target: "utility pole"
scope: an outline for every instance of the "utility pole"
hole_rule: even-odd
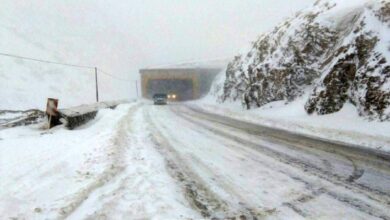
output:
[[[97,67],[95,67],[95,77],[96,91],[96,102],[99,102],[99,98],[98,85],[98,78],[97,71]]]
[[[138,80],[135,80],[136,88],[137,100],[139,97],[138,84]]]

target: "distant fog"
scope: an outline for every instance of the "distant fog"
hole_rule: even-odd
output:
[[[68,62],[98,66],[105,70],[118,76],[134,80],[138,79],[138,69],[147,66],[179,62],[190,60],[200,60],[232,57],[251,42],[261,33],[267,31],[287,17],[292,15],[297,11],[314,3],[314,0],[296,0],[292,1],[278,0],[130,0],[105,1],[101,0],[69,0],[65,1],[51,0],[2,0],[0,8],[0,29],[8,28],[16,32],[18,36],[25,38],[28,42],[46,50],[55,57]],[[29,56],[40,57],[40,55],[21,48],[7,48],[6,52]],[[13,36],[0,35],[4,45],[13,40]]]

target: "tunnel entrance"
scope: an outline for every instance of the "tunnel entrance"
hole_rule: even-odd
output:
[[[141,80],[142,97],[150,99],[154,94],[161,93],[171,94],[171,101],[175,100],[179,101],[194,100],[199,99],[209,92],[213,80],[217,74],[221,72],[222,68],[203,68],[191,65],[191,67],[181,66],[172,68],[168,67],[162,68],[154,68],[142,69],[140,70]]]
[[[194,98],[194,94],[193,81],[190,79],[150,79],[147,85],[147,92],[150,98],[151,97],[157,93],[175,94],[177,98],[175,99],[178,101],[182,101],[191,100]]]

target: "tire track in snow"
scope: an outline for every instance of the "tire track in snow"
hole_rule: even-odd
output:
[[[260,208],[258,204],[255,204],[250,201],[241,193],[235,188],[234,183],[222,178],[218,175],[214,174],[217,172],[213,170],[201,161],[201,159],[194,155],[191,155],[191,158],[202,171],[202,173],[207,173],[209,177],[210,176],[214,183],[226,192],[230,194],[235,197],[238,202],[238,206],[243,210],[246,210],[249,214],[250,212],[250,216],[256,216],[254,217],[264,218],[276,212],[276,208],[269,208],[261,207]]]
[[[333,168],[323,168],[311,163],[305,161],[299,158],[295,158],[280,151],[277,151],[271,148],[265,146],[261,144],[250,142],[249,146],[253,146],[255,150],[256,149],[260,150],[265,151],[274,155],[285,158],[290,163],[297,164],[304,170],[308,168],[314,169],[314,174],[320,173],[336,181],[341,181],[344,185],[353,187],[358,190],[362,193],[368,192],[370,193],[366,195],[371,199],[381,201],[390,204],[390,193],[369,187],[355,182],[358,179],[364,174],[364,169],[360,168],[358,164],[354,158],[348,155],[342,155],[346,160],[350,162],[352,169],[350,173],[345,176],[337,173],[331,172]],[[188,115],[185,115],[181,112],[173,110],[176,114],[193,123],[203,127],[213,132],[217,132],[219,134],[231,139],[239,142],[242,141],[249,142],[235,135],[230,132],[226,132],[223,128],[218,128],[216,124],[220,126],[229,127],[240,132],[245,132],[247,131],[230,126],[226,124],[221,124],[217,122],[211,126],[204,124],[204,122],[210,124],[211,122],[198,113],[191,114],[186,112],[184,113]],[[310,153],[312,152],[304,150],[300,147],[290,143],[286,142],[281,142],[282,144],[284,143],[291,149],[302,150],[306,153],[312,154]],[[262,140],[263,137],[256,134],[250,134],[256,136]],[[193,120],[194,117],[200,120],[198,121]],[[335,155],[339,154],[339,152],[334,152]],[[323,157],[319,156],[320,159],[323,160]],[[328,162],[322,162],[325,164]],[[202,123],[199,121],[204,121]],[[318,156],[314,154],[313,156]]]
[[[341,185],[347,189],[364,195],[371,199],[384,205],[388,205],[389,199],[388,195],[379,194],[374,190],[355,184],[348,179],[352,176],[356,176],[356,180],[362,173],[356,171],[359,170],[355,165],[351,175],[346,178],[333,174],[328,171],[312,165],[298,159],[290,157],[290,156],[271,149],[265,146],[257,144],[233,135],[215,126],[212,127],[203,123],[194,120],[193,117],[204,121],[205,119],[192,114],[189,116],[182,114],[182,112],[173,110],[176,114],[186,120],[211,132],[234,141],[239,144],[247,146],[273,158],[275,158],[286,164],[291,165],[330,182],[336,185]],[[300,199],[294,202],[287,202],[285,204],[304,217],[309,216],[306,214],[295,205],[296,202],[306,202],[324,193],[339,201],[344,203],[356,209],[364,212],[372,216],[383,219],[390,219],[389,213],[383,212],[362,200],[356,198],[352,198],[346,195],[342,195],[334,191],[327,189],[322,189],[319,194],[317,191],[313,191],[311,196],[304,196]],[[301,178],[282,171],[283,172],[293,178],[309,186],[313,189],[316,187]]]
[[[354,182],[363,176],[365,171],[364,169],[360,169],[355,161],[351,158],[347,156],[344,156],[350,161],[351,161],[352,164],[354,168],[353,173],[345,180],[349,182]]]
[[[294,200],[282,203],[282,205],[287,207],[291,209],[301,216],[305,218],[315,218],[307,212],[299,208],[299,206],[310,201],[315,199],[326,192],[326,191],[323,187],[319,188],[309,182],[305,181],[301,178],[290,174],[294,172],[287,172],[285,170],[271,166],[263,161],[259,160],[255,155],[256,155],[252,148],[248,148],[240,146],[245,143],[243,143],[238,140],[233,140],[237,143],[228,145],[228,147],[239,149],[241,151],[247,152],[247,157],[260,164],[264,167],[266,167],[272,170],[283,174],[299,182],[304,184],[310,193],[305,193],[300,196]],[[276,207],[268,209],[267,214],[271,214],[279,211],[276,209],[281,207]],[[207,135],[207,133],[203,132],[201,133]],[[270,157],[274,160],[276,158]],[[189,122],[193,124],[195,122]],[[208,131],[214,131],[213,129]],[[225,137],[221,136],[223,138],[227,138]],[[244,200],[246,199],[242,198],[244,202]],[[250,202],[247,203],[250,204]],[[181,113],[176,113],[179,114]]]
[[[80,209],[74,216],[76,220],[82,218],[87,220],[100,219],[180,219],[199,219],[201,215],[192,209],[180,192],[180,188],[176,185],[176,181],[167,172],[164,159],[161,154],[157,151],[155,146],[150,137],[150,133],[145,122],[144,110],[141,106],[131,117],[126,117],[129,126],[126,128],[128,137],[126,156],[126,169],[117,176],[108,184],[96,190]]]
[[[390,167],[390,153],[384,152],[379,150],[371,149],[355,145],[349,145],[344,143],[298,133],[282,129],[274,128],[269,126],[253,123],[246,121],[242,121],[230,117],[212,113],[192,106],[182,106],[186,109],[210,121],[223,125],[248,132],[249,133],[258,136],[267,137],[279,141],[284,141],[287,143],[303,144],[306,149],[314,149],[333,154],[338,154],[344,156],[346,155],[358,162],[376,169],[380,169],[385,172],[389,173]]]
[[[122,172],[125,168],[125,165],[123,163],[124,158],[123,158],[126,145],[127,129],[129,125],[127,120],[121,120],[118,125],[108,145],[104,147],[112,151],[108,155],[109,164],[106,168],[94,181],[78,192],[74,195],[69,196],[66,200],[70,200],[71,202],[61,208],[59,213],[61,219],[65,219],[69,216],[78,208],[88,199],[90,194],[94,192],[97,189],[103,186],[109,182]],[[122,117],[124,118],[129,117],[139,108],[139,104],[131,107],[130,107],[130,108],[127,114]]]
[[[217,121],[207,119],[198,113],[191,110],[191,112],[185,111],[181,111],[172,108],[172,112],[173,111],[180,116],[188,115],[189,116],[200,119],[202,121],[208,121],[208,123],[213,122],[231,129],[238,130],[243,133],[255,136],[261,138],[262,142],[266,142],[271,144],[280,146],[281,145],[295,152],[299,151],[299,153],[304,152],[308,155],[312,156],[313,158],[317,158],[318,162],[317,160],[310,163],[317,167],[320,162],[323,166],[320,168],[324,171],[328,173],[334,173],[335,168],[332,163],[327,160],[323,155],[320,155],[319,150],[315,149],[315,146],[305,146],[305,143],[301,143],[300,141],[293,140],[289,138],[282,139],[278,139],[274,137],[270,137],[266,134],[259,135],[258,133],[237,128],[224,123],[224,124],[220,123]],[[328,152],[321,152],[322,153],[327,153],[340,158],[331,158],[337,160],[347,161],[350,163],[351,167],[356,168],[350,158],[344,155],[336,155],[333,151],[332,153]],[[347,175],[349,176],[349,172]],[[353,173],[353,171],[350,172]]]
[[[167,168],[173,178],[177,180],[183,189],[185,193],[186,198],[191,204],[203,217],[210,218],[211,216],[215,217],[216,213],[220,214],[224,213],[228,210],[226,202],[222,201],[199,182],[199,178],[190,170],[180,158],[178,154],[170,145],[168,141],[161,133],[157,128],[155,124],[151,119],[149,113],[145,112],[145,116],[146,120],[149,125],[147,130],[150,130],[152,135],[151,138],[155,145],[157,149],[165,159]]]
[[[161,132],[151,118],[150,113],[145,112],[145,116],[152,134],[152,140],[155,142],[157,150],[165,157],[166,161],[167,167],[173,178],[177,180],[182,187],[186,197],[193,207],[200,212],[203,217],[215,219],[256,219],[265,217],[265,213],[259,213],[249,208],[243,206],[239,207],[233,207],[229,205],[229,202],[225,201],[213,192],[208,189],[200,177],[196,174],[191,169],[181,157],[179,154]],[[170,137],[170,141],[174,138]]]

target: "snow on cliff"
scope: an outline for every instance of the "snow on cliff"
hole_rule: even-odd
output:
[[[253,44],[252,48],[245,54],[237,56],[228,66],[223,84],[215,86],[218,91],[220,101],[241,101],[247,108],[258,107],[274,101],[283,101],[290,103],[298,98],[306,98],[302,106],[308,114],[316,113],[320,115],[338,112],[346,104],[355,106],[360,116],[382,121],[390,119],[390,2],[363,0],[352,1],[330,0],[318,0],[313,7],[300,12],[295,17],[284,22],[269,33],[262,35]]]

